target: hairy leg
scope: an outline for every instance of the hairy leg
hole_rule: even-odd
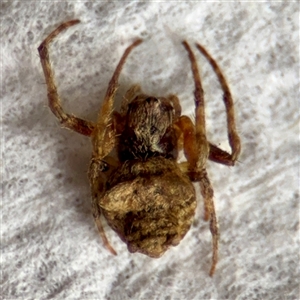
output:
[[[185,124],[186,138],[183,139],[187,141],[187,143],[184,142],[184,147],[187,154],[187,159],[189,163],[189,175],[192,180],[199,181],[201,191],[204,201],[204,206],[205,214],[204,218],[206,221],[210,221],[210,229],[212,236],[213,253],[212,258],[212,263],[210,271],[210,277],[214,274],[218,258],[218,239],[219,235],[217,221],[213,199],[213,190],[208,178],[206,170],[206,164],[209,154],[209,144],[206,138],[205,115],[204,96],[199,73],[195,57],[190,47],[187,42],[183,42],[183,44],[188,53],[191,64],[195,86],[194,94],[195,100],[195,116],[196,122],[194,132],[193,132],[191,124],[189,123],[190,119],[181,117],[181,121]]]
[[[167,98],[172,104],[174,108],[175,114],[175,116],[174,121],[176,122],[179,118],[181,115],[181,107],[179,99],[176,95],[170,94]]]
[[[210,150],[209,151],[209,160],[214,161],[214,162],[229,166],[234,166],[237,158],[233,159],[233,156],[227,152],[223,150],[211,143],[209,143]]]
[[[49,53],[48,49],[50,44],[58,34],[64,30],[80,22],[79,20],[73,20],[62,24],[53,31],[48,36],[41,44],[38,48],[39,53],[42,66],[47,86],[48,94],[48,101],[50,109],[64,127],[84,135],[90,136],[95,127],[94,123],[81,119],[69,114],[65,113],[62,107],[61,102],[57,90],[54,79],[54,74],[50,64]]]
[[[200,52],[204,55],[209,62],[217,76],[222,88],[223,92],[223,99],[225,106],[227,118],[227,127],[229,143],[232,151],[230,155],[230,159],[233,166],[236,160],[237,160],[241,150],[241,146],[240,139],[237,132],[235,121],[234,106],[231,93],[229,87],[225,78],[221,70],[216,62],[203,46],[196,44],[196,46]],[[230,165],[228,162],[228,156],[226,152],[219,151],[215,145],[211,152],[210,159],[217,162],[222,163],[226,165]]]
[[[195,85],[194,95],[195,101],[195,132],[197,143],[197,152],[198,150],[196,163],[193,167],[192,165],[191,168],[199,170],[205,168],[207,160],[209,153],[209,145],[207,141],[206,134],[205,118],[205,114],[204,95],[202,87],[196,59],[188,43],[184,40],[183,45],[187,51],[191,64]]]
[[[105,192],[106,181],[111,171],[119,164],[108,156],[115,146],[115,142],[117,130],[117,122],[120,115],[116,113],[114,113],[113,108],[115,94],[118,86],[118,79],[127,57],[133,49],[135,47],[141,43],[141,40],[137,40],[130,46],[126,49],[118,64],[114,73],[109,83],[105,98],[99,113],[97,123],[91,137],[92,137],[93,149],[93,153],[90,165],[89,176],[92,193],[92,207],[95,223],[105,246],[112,254],[116,255],[116,252],[108,241],[102,226],[100,218],[101,214],[101,209],[98,204],[100,199],[102,198]]]
[[[211,276],[214,274],[217,262],[218,262],[218,247],[219,233],[217,220],[216,215],[213,198],[214,194],[213,189],[210,182],[206,172],[204,169],[201,173],[201,177],[199,182],[200,184],[200,189],[204,200],[205,214],[204,218],[205,220],[210,222],[210,229],[212,236],[213,251],[212,258],[212,263],[211,268],[209,274]]]
[[[118,86],[118,80],[122,69],[125,63],[128,56],[132,50],[142,42],[142,40],[138,39],[129,46],[125,51],[119,62],[111,79],[109,83],[103,103],[101,108],[99,112],[96,127],[92,135],[93,147],[93,157],[98,159],[102,159],[108,155],[111,152],[115,145],[115,132],[113,126],[113,111],[114,99]]]
[[[200,186],[200,190],[204,201],[204,220],[210,222],[210,229],[212,236],[213,253],[212,258],[212,263],[211,268],[209,273],[211,277],[214,273],[218,259],[218,242],[219,236],[218,225],[214,206],[213,197],[213,190],[205,169],[199,170],[191,170],[190,166],[195,164],[195,160],[197,157],[197,142],[195,134],[195,127],[190,118],[186,116],[181,116],[176,124],[176,125],[181,135],[184,153],[188,161],[179,164],[181,171],[188,175],[193,181],[198,181]]]
[[[195,138],[195,128],[194,124],[191,119],[187,116],[183,115],[175,122],[175,130],[177,131],[178,147],[179,150],[184,150],[185,157],[186,157],[190,165],[194,165],[197,158],[197,148]],[[208,158],[213,161],[219,163],[230,166],[234,165],[231,154],[219,148],[211,143],[209,143],[209,154]],[[189,171],[185,167],[184,172],[186,173]]]
[[[127,112],[129,103],[134,99],[134,97],[138,95],[138,94],[142,94],[142,92],[141,88],[139,84],[135,84],[129,88],[126,92],[122,100],[121,105],[120,114],[123,116],[125,116]]]
[[[101,210],[98,204],[98,199],[101,199],[105,193],[105,186],[107,177],[110,170],[108,163],[101,160],[97,160],[92,158],[90,164],[89,171],[89,175],[90,183],[92,194],[92,214],[99,233],[104,245],[113,255],[117,255],[117,253],[114,249],[110,244],[107,238],[101,222]]]

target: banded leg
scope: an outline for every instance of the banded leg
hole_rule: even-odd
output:
[[[50,108],[53,113],[57,118],[63,127],[67,128],[74,131],[87,136],[90,136],[95,127],[94,123],[81,119],[69,114],[65,113],[62,107],[61,102],[57,90],[54,79],[54,74],[50,64],[49,53],[48,49],[50,44],[58,34],[64,30],[80,22],[79,20],[72,20],[62,24],[49,34],[45,40],[41,44],[38,48],[40,59],[42,65],[45,78],[47,86],[48,96],[48,103]]]

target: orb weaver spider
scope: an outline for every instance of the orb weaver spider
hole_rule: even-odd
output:
[[[118,85],[118,80],[123,66],[130,52],[142,42],[139,38],[127,48],[120,60],[109,83],[105,97],[96,121],[91,122],[66,113],[62,107],[54,79],[54,75],[50,63],[48,48],[53,39],[64,30],[80,22],[79,20],[71,20],[60,25],[42,42],[38,49],[47,86],[49,107],[62,126],[91,138],[93,149],[89,170],[89,177],[92,195],[92,209],[95,222],[104,244],[112,254],[117,254],[106,238],[100,219],[102,213],[111,227],[127,245],[130,252],[139,252],[155,258],[162,256],[169,247],[178,245],[188,231],[193,221],[196,207],[196,194],[192,182],[199,182],[205,210],[204,219],[210,222],[213,250],[210,277],[214,274],[218,258],[218,241],[219,233],[213,199],[213,189],[206,171],[207,159],[229,166],[234,166],[241,151],[241,143],[235,126],[234,105],[228,85],[216,62],[202,45],[196,44],[197,49],[202,53],[211,65],[218,78],[224,94],[223,98],[227,116],[227,129],[231,154],[219,148],[208,141],[206,135],[204,95],[195,56],[187,42],[182,43],[187,52],[191,65],[195,87],[194,93],[195,105],[195,125],[189,117],[182,115],[179,99],[174,94],[163,98],[144,94],[139,85],[132,86],[124,96],[119,113],[114,108],[114,100]],[[186,162],[176,163],[179,150],[184,152]]]

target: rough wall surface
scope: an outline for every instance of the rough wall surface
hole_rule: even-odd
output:
[[[1,140],[3,155],[2,240],[2,299],[273,299],[299,299],[299,75],[299,5],[295,2],[278,3],[230,2],[226,3],[185,1],[181,2],[30,2],[3,2],[1,10],[1,75],[2,131]],[[211,240],[208,224],[203,221],[203,204],[200,196],[194,225],[179,246],[170,250],[161,259],[152,259],[139,254],[130,254],[114,232],[105,226],[108,237],[119,254],[115,257],[105,250],[94,226],[91,214],[89,185],[86,174],[92,147],[87,138],[61,128],[47,106],[47,98],[43,75],[36,49],[49,32],[61,23],[78,17],[82,22],[62,34],[51,47],[51,55],[60,94],[66,111],[91,120],[95,119],[112,72],[125,48],[137,37],[144,38],[144,43],[133,52],[121,76],[118,100],[133,83],[140,83],[145,92],[156,95],[177,94],[181,100],[184,114],[194,115],[193,84],[187,55],[180,42],[185,39],[191,42],[201,42],[218,61],[228,80],[235,99],[235,106],[243,150],[239,163],[233,169],[209,162],[208,171],[215,190],[215,201],[220,227],[220,259],[214,278],[208,277],[211,255]],[[197,53],[205,92],[208,134],[210,140],[227,150],[225,117],[219,84],[208,63]]]

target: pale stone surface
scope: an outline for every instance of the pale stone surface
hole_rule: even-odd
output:
[[[24,2],[2,2],[1,46],[2,50],[2,133],[1,142],[4,152],[2,218],[2,295],[4,299],[271,299],[297,299],[299,275],[299,94],[299,7],[297,3],[213,2],[88,2]],[[82,22],[62,34],[51,47],[51,54],[60,93],[66,110],[84,118],[94,119],[113,71],[125,48],[137,37],[144,39],[144,43],[132,53],[121,76],[119,98],[131,84],[140,82],[146,93],[164,95],[175,93],[181,98],[184,114],[193,115],[193,84],[187,55],[180,42],[184,39],[203,44],[218,61],[228,80],[234,96],[239,129],[242,139],[243,152],[236,167],[230,168],[209,162],[208,171],[215,190],[215,201],[220,227],[220,259],[214,278],[208,277],[211,254],[211,239],[208,226],[202,219],[203,209],[200,195],[196,219],[193,227],[181,244],[157,260],[138,254],[133,255],[127,252],[125,244],[106,226],[108,237],[119,254],[116,258],[103,248],[91,216],[89,186],[86,174],[89,162],[91,147],[87,138],[60,128],[47,106],[46,89],[37,51],[37,47],[50,31],[62,22],[78,17]],[[219,85],[208,63],[197,53],[206,96],[208,135],[212,141],[227,150],[225,118]]]

